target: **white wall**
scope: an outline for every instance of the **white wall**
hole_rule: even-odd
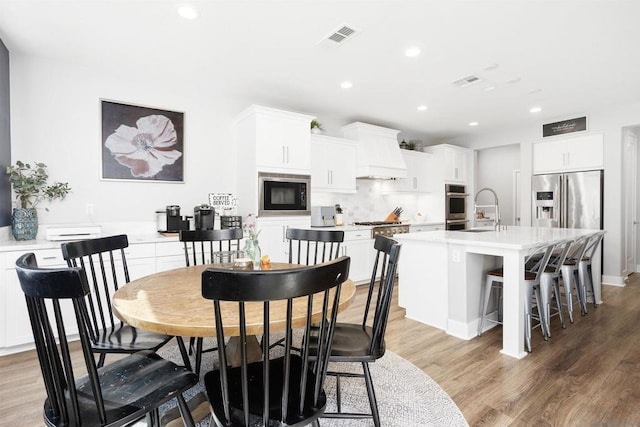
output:
[[[125,78],[76,65],[11,55],[12,160],[39,161],[47,164],[52,181],[67,181],[73,190],[64,202],[55,201],[49,206],[50,212],[40,209],[39,214],[41,224],[118,221],[154,221],[155,210],[170,204],[181,205],[183,214],[192,214],[193,206],[206,202],[208,192],[233,192],[235,188],[235,149],[230,129],[232,118],[244,107],[201,90],[185,81],[189,76],[177,76],[173,81],[155,81],[152,70],[148,70],[148,79]],[[100,176],[100,98],[155,107],[185,113],[184,184],[117,181],[101,181]],[[85,206],[88,202],[94,205],[93,219],[87,216]]]
[[[605,239],[603,274],[603,282],[621,284],[623,267],[622,215],[621,175],[622,127],[640,125],[640,101],[632,104],[587,111],[589,132],[600,132],[604,134],[604,228],[607,232]],[[516,143],[520,144],[522,191],[522,225],[531,224],[531,191],[532,143],[541,139],[541,123],[533,123],[528,128],[507,128],[499,133],[479,135],[475,137],[446,141],[450,143],[477,149],[508,145]],[[559,119],[571,117],[571,113]]]
[[[490,188],[495,191],[498,197],[501,217],[501,223],[507,225],[515,225],[515,218],[513,206],[513,185],[514,171],[520,169],[520,147],[517,143],[505,146],[483,149],[476,151],[476,174],[475,187],[476,191],[485,187]],[[478,204],[493,204],[493,197],[490,192],[482,192],[478,197]],[[489,209],[485,209],[487,216],[493,217],[493,212]]]

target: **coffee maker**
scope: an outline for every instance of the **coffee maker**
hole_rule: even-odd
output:
[[[167,219],[166,226],[167,224],[166,231],[169,232],[177,232],[183,228],[182,219],[180,215],[180,206],[176,205],[167,205],[166,208],[166,221]]]
[[[209,205],[203,204],[194,207],[194,224],[196,230],[214,230],[214,224],[215,212],[213,207]]]

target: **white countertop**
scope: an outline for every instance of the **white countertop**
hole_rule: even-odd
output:
[[[484,230],[480,232],[469,231],[458,231],[442,230],[394,235],[394,238],[400,241],[447,243],[510,249],[526,249],[560,240],[571,239],[595,233],[601,230],[530,227],[507,226],[506,230],[495,231],[492,227],[483,227],[470,230]]]

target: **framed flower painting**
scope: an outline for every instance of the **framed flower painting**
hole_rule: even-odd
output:
[[[102,131],[101,152],[102,180],[128,180],[162,182],[184,182],[184,113],[126,104],[112,101],[101,100]]]

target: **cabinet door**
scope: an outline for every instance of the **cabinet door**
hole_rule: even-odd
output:
[[[372,273],[373,261],[375,254],[374,245],[374,241],[371,237],[371,232],[368,228],[361,230],[351,230],[345,231],[345,236],[343,244],[341,246],[341,255],[351,257],[350,271],[349,275],[351,280],[358,282],[369,281]]]
[[[356,154],[357,146],[352,142],[344,140],[344,142],[336,138],[313,135],[311,145],[311,183],[312,189],[321,191],[345,193],[356,193]]]
[[[9,347],[33,343],[33,336],[25,300],[15,269],[15,262],[24,252],[16,253],[12,252],[4,254],[2,277],[3,288],[0,293],[3,293],[1,312],[4,333],[0,335],[0,347]],[[40,267],[67,267],[59,249],[33,250]],[[75,324],[75,315],[71,301],[61,301],[62,314],[68,325],[67,333],[76,334],[78,330]]]
[[[414,151],[402,150],[401,152],[404,160],[407,166],[407,178],[398,179],[391,182],[391,191],[402,192],[423,193],[432,191],[433,182],[433,177],[430,173],[433,163],[432,154]]]
[[[467,155],[466,150],[452,147],[444,147],[443,154],[444,169],[445,173],[444,180],[448,182],[452,182],[465,183],[467,179],[467,174],[466,170],[468,166],[467,163]]]
[[[544,142],[537,142],[533,144],[533,174],[542,173],[563,171],[565,168],[566,153],[564,141],[546,141]]]
[[[603,169],[603,134],[593,134],[571,138],[552,141],[541,141],[533,144],[533,173],[538,174],[542,173]]]
[[[603,134],[596,134],[567,140],[566,149],[566,158],[568,166],[571,170],[584,170],[603,169]]]
[[[410,228],[410,233],[427,231],[445,230],[445,226],[443,222],[442,224],[422,225],[411,225]]]
[[[289,258],[288,243],[286,236],[286,231],[288,227],[297,228],[308,228],[310,225],[310,219],[287,218],[271,219],[264,219],[258,218],[256,225],[259,231],[259,243],[262,255],[269,255],[271,261],[276,262],[288,262]]]
[[[308,171],[310,167],[310,149],[309,144],[310,134],[309,123],[305,120],[267,115],[257,115],[256,120],[256,158],[257,166],[270,167],[281,169],[290,169],[298,171]]]

